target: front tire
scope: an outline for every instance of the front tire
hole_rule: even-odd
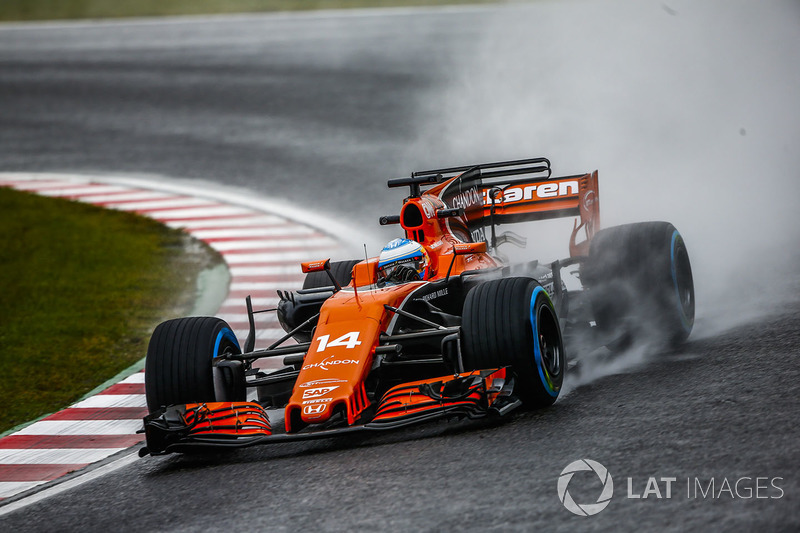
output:
[[[546,407],[554,403],[560,393],[566,368],[564,347],[556,311],[549,296],[537,281],[529,278],[505,278],[480,284],[468,293],[465,301],[461,332],[461,348],[463,362],[467,370],[475,370],[511,366],[517,380],[514,391],[527,407],[534,408]]]
[[[233,332],[225,321],[214,317],[190,317],[170,320],[158,325],[151,338],[148,348],[145,371],[145,390],[148,409],[152,413],[165,406],[189,403],[197,403],[221,401],[246,401],[244,374],[239,372],[230,372],[230,368],[222,369],[229,372],[220,372],[215,383],[213,360],[224,354],[240,354],[241,350]]]

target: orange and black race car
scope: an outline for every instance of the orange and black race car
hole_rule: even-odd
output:
[[[237,447],[395,428],[443,417],[468,418],[500,417],[519,407],[540,408],[553,404],[559,395],[567,368],[565,346],[605,345],[619,348],[639,336],[674,343],[687,339],[694,322],[694,289],[687,249],[679,232],[667,222],[647,222],[599,229],[598,172],[553,178],[547,158],[530,159],[414,172],[411,177],[389,180],[389,186],[410,188],[399,215],[381,217],[380,224],[399,224],[404,234],[371,259],[335,262],[325,259],[301,264],[307,275],[302,291],[279,293],[278,318],[287,335],[265,349],[255,349],[255,314],[249,297],[246,302],[251,327],[243,349],[229,326],[217,317],[193,317],[170,320],[156,327],[148,348],[145,378],[149,414],[144,420],[147,445],[140,455],[183,452],[210,447]],[[497,248],[505,244],[524,245],[526,240],[508,231],[498,233],[502,225],[557,217],[575,217],[568,258],[547,264],[532,261],[517,265],[506,264]],[[264,358],[279,358],[284,367],[268,373],[253,363]],[[561,273],[569,267],[577,274],[579,288],[568,289]],[[272,426],[269,411],[283,414],[281,428]]]

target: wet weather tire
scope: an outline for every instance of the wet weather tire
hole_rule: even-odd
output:
[[[148,348],[145,371],[145,390],[148,409],[152,413],[164,406],[198,402],[231,401],[242,401],[246,399],[243,373],[233,372],[241,383],[231,383],[231,373],[226,373],[229,378],[226,386],[218,374],[216,390],[212,362],[214,358],[226,353],[235,354],[242,353],[237,340],[226,321],[212,317],[189,317],[170,320],[159,325],[153,333]]]
[[[616,345],[623,346],[635,342],[643,341],[673,346],[685,340],[694,328],[695,300],[692,271],[686,246],[681,235],[672,224],[665,222],[646,222],[616,226],[599,231],[591,241],[589,256],[581,271],[581,279],[589,295],[598,329],[611,338],[616,338]]]
[[[528,408],[549,407],[557,398],[562,386],[566,364],[562,337],[555,309],[549,296],[539,283],[529,278],[505,278],[480,284],[468,293],[465,301],[461,333],[461,349],[463,362],[467,370],[495,368],[511,366],[516,378],[514,392]]]
[[[347,260],[345,261],[331,262],[331,272],[341,286],[346,286],[352,281],[352,271],[354,266],[361,261],[357,260]],[[332,286],[331,280],[325,271],[307,273],[303,285],[303,289],[312,289]]]

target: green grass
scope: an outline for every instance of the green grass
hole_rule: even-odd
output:
[[[188,313],[192,306],[197,274],[220,259],[209,250],[184,254],[189,237],[143,217],[64,200],[42,197],[0,187],[0,406],[0,432],[66,406],[144,357],[150,332],[160,320]]]
[[[224,13],[328,9],[368,7],[411,6],[422,6],[489,3],[493,0],[1,0],[0,5],[0,21],[17,21],[151,16],[205,14]]]

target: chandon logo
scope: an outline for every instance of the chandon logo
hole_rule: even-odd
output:
[[[557,485],[557,490],[559,498],[563,505],[571,512],[580,516],[590,516],[601,512],[609,503],[613,495],[613,481],[611,475],[603,465],[595,461],[588,459],[580,459],[569,464],[560,474]],[[595,503],[581,504],[574,501],[568,490],[568,486],[575,473],[581,471],[593,471],[599,478],[603,485],[601,492]]]
[[[474,187],[456,195],[451,199],[450,203],[453,207],[466,209],[475,205],[481,205],[483,199],[477,189]]]

